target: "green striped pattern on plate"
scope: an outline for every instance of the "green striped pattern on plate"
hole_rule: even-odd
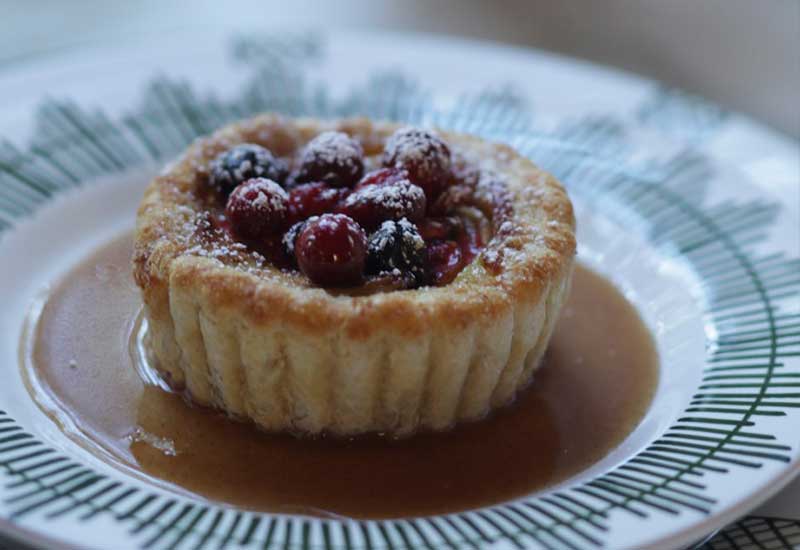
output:
[[[722,531],[707,543],[702,546],[702,550],[778,550],[791,549],[800,547],[800,520],[752,516],[744,519]]]

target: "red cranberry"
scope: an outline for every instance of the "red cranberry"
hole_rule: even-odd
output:
[[[303,220],[313,216],[333,211],[338,204],[349,194],[349,190],[345,188],[333,188],[322,182],[297,185],[292,188],[289,194],[289,219],[294,222]]]
[[[353,218],[368,230],[375,230],[383,221],[407,218],[412,221],[419,221],[424,217],[426,206],[426,199],[423,190],[407,180],[401,180],[390,184],[370,185],[357,190],[350,194],[339,206],[339,211]]]
[[[454,216],[450,217],[434,218],[427,217],[418,224],[419,231],[422,237],[426,242],[436,240],[443,240],[454,239],[460,232],[463,227],[463,224],[460,218]]]
[[[438,286],[450,283],[458,274],[464,266],[464,263],[460,247],[455,241],[440,241],[428,244],[428,257],[430,274],[433,284]]]
[[[302,151],[299,170],[296,177],[296,182],[305,182],[320,181],[336,187],[352,187],[363,174],[363,150],[359,142],[355,139],[342,132],[334,132],[330,131],[321,133],[309,142]]]
[[[351,218],[341,214],[325,214],[308,220],[298,236],[295,245],[295,253],[300,270],[315,283],[324,286],[344,286],[357,285],[362,281],[365,264],[367,241],[365,231]]]
[[[229,196],[226,207],[225,212],[235,233],[243,239],[258,240],[278,232],[284,227],[288,211],[288,195],[278,183],[265,178],[253,178],[237,186]]]
[[[409,176],[406,170],[395,168],[382,168],[366,173],[356,186],[356,190],[371,185],[379,185],[395,183],[402,180],[407,180]]]
[[[471,262],[474,257],[478,255],[484,243],[481,234],[480,230],[473,222],[465,221],[461,226],[453,238],[457,241],[461,249],[463,260],[465,264]]]
[[[383,162],[384,166],[404,169],[408,171],[411,181],[423,188],[428,199],[433,200],[445,187],[451,179],[451,155],[450,150],[446,143],[434,134],[428,131],[412,127],[405,127],[399,129],[390,136],[386,143],[383,156]]]
[[[431,216],[444,216],[456,209],[457,207],[466,205],[471,206],[477,205],[478,201],[476,195],[475,189],[463,184],[453,184],[442,191],[435,201],[429,203],[428,214]]]
[[[282,237],[280,233],[271,235],[264,239],[261,239],[255,242],[248,243],[248,246],[262,255],[266,259],[275,266],[282,269],[288,269],[293,267],[292,259],[286,255],[283,246]]]

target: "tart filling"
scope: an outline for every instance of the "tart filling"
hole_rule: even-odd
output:
[[[449,146],[434,132],[404,126],[389,136],[381,154],[366,155],[360,142],[342,131],[323,131],[287,158],[277,157],[267,148],[254,143],[237,144],[212,159],[205,190],[199,189],[209,221],[205,246],[212,255],[215,247],[244,245],[256,264],[265,262],[284,270],[301,272],[314,285],[330,288],[349,288],[349,293],[364,293],[449,284],[481,251],[496,228],[509,219],[513,208],[501,174],[479,166],[479,160],[452,154]]]
[[[470,137],[355,119],[329,122],[266,115],[225,128],[191,146],[184,156],[149,185],[138,214],[134,272],[142,290],[149,327],[147,345],[155,365],[173,385],[197,401],[252,420],[266,429],[349,435],[373,431],[404,435],[421,428],[442,429],[460,420],[476,419],[512,399],[516,391],[529,381],[544,352],[569,283],[575,246],[572,207],[561,185],[509,148]]]

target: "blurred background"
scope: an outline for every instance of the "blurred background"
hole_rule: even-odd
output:
[[[411,30],[498,41],[541,48],[626,69],[706,97],[751,116],[795,138],[800,137],[800,1],[796,0],[536,0],[335,0],[243,0],[233,1],[211,0],[137,0],[125,1],[87,0],[0,0],[0,68],[53,52],[130,39],[147,33],[156,42],[160,34],[187,27],[214,26],[242,29],[280,27],[303,28],[360,27]]]

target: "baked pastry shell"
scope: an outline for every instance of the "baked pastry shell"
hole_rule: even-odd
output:
[[[175,387],[183,390],[198,404],[219,408],[236,417],[250,419],[265,430],[350,435],[371,432],[407,435],[421,429],[441,430],[461,421],[479,419],[494,408],[509,403],[520,389],[529,383],[543,356],[569,286],[575,249],[573,208],[563,188],[554,178],[508,147],[461,134],[439,132],[453,149],[503,177],[514,209],[483,252],[448,285],[361,295],[315,287],[300,274],[287,272],[267,264],[256,265],[237,249],[209,253],[197,244],[198,223],[205,207],[199,196],[207,177],[207,165],[215,155],[240,142],[260,143],[279,155],[289,155],[323,130],[342,130],[361,139],[367,155],[378,155],[386,139],[399,125],[360,119],[329,121],[285,118],[269,114],[228,126],[190,146],[186,153],[149,184],[138,212],[133,275],[142,292],[148,324],[146,343],[152,362]]]

